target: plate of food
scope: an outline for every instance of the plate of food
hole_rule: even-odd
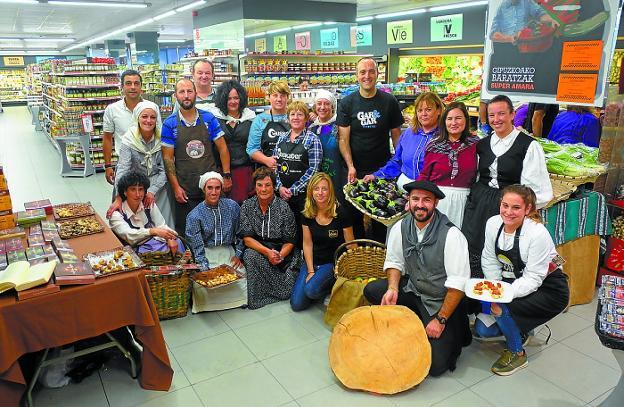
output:
[[[467,281],[465,287],[465,295],[470,298],[488,302],[503,303],[510,303],[513,299],[513,289],[511,284],[501,281],[496,281],[484,279],[480,279],[472,278]]]
[[[144,264],[131,247],[127,246],[111,250],[94,253],[89,253],[84,256],[85,261],[89,263],[97,278],[128,271],[132,271],[143,267]]]
[[[243,274],[232,267],[224,264],[207,271],[196,273],[192,278],[195,283],[207,288],[212,289],[222,287],[233,283],[243,278]]]
[[[62,239],[69,239],[92,234],[103,232],[104,228],[100,223],[95,216],[87,216],[87,217],[63,220],[58,222],[59,234]]]
[[[82,217],[94,215],[95,211],[89,201],[88,203],[68,203],[56,205],[53,208],[54,216],[56,220],[69,219]]]

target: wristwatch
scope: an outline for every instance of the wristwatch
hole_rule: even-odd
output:
[[[223,173],[222,174],[223,178],[226,179],[231,179],[231,173],[229,172],[225,172]]]
[[[437,313],[434,316],[434,317],[441,325],[445,325],[447,323],[447,319],[441,316]]]

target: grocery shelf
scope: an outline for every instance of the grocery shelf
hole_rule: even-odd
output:
[[[241,73],[241,76],[257,75],[261,76],[262,75],[308,75],[331,74],[354,74],[357,72],[350,70],[346,70],[342,71],[274,71],[252,72],[245,72]]]
[[[96,110],[88,111],[90,110],[86,110],[81,113],[86,114],[102,114],[106,111],[104,110]]]
[[[54,101],[58,103],[60,103],[60,100],[46,93],[43,94],[44,97]]]
[[[95,89],[108,88],[117,87],[121,86],[121,83],[115,83],[113,84],[109,84],[87,85],[64,85],[58,84],[57,86],[61,88],[70,89]]]
[[[322,58],[333,57],[357,57],[361,58],[366,57],[372,57],[372,54],[356,54],[344,53],[342,54],[242,54],[240,58],[262,58],[295,57],[313,58],[318,57]]]
[[[233,54],[231,55],[219,55],[205,56],[189,57],[185,57],[180,59],[180,62],[192,61],[204,59],[209,59],[207,60],[216,59],[227,59],[238,58],[238,54]]]
[[[119,96],[107,96],[105,97],[100,97],[78,98],[73,98],[61,97],[61,100],[71,102],[80,102],[95,101],[99,101],[118,100],[122,98]]]
[[[80,76],[101,75],[119,75],[119,71],[77,71],[73,72],[53,73],[49,75],[56,76]]]

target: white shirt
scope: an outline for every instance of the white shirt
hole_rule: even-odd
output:
[[[143,204],[141,203],[136,213],[131,210],[126,201],[123,201],[121,209],[133,225],[141,229],[133,229],[123,218],[122,214],[118,211],[113,212],[109,223],[114,233],[129,244],[134,245],[142,241],[151,236],[148,228],[144,228],[148,221]],[[162,227],[170,229],[166,224],[163,216],[157,206],[154,204],[150,211],[150,215],[155,227]]]
[[[445,255],[444,264],[447,276],[444,286],[446,287],[464,291],[466,281],[470,278],[470,270],[467,240],[457,227],[451,227],[448,232],[444,249]],[[401,220],[393,225],[390,231],[387,241],[387,250],[384,265],[385,272],[390,268],[398,269],[405,276],[405,261],[401,231]],[[421,230],[417,227],[418,240],[422,241],[425,235],[428,225]]]
[[[545,155],[542,148],[537,141],[532,141],[527,150],[523,163],[523,168],[521,174],[520,183],[529,187],[535,192],[537,200],[536,204],[537,208],[541,208],[547,204],[553,197],[553,191],[546,165]],[[499,138],[494,132],[490,140],[490,146],[494,154],[497,158],[493,162],[490,167],[491,180],[489,186],[495,188],[499,188],[497,177],[498,158],[507,152],[510,149],[520,132],[515,127],[510,134],[503,138]]]
[[[521,276],[512,283],[514,298],[523,297],[536,291],[541,285],[547,275],[550,262],[557,254],[553,241],[548,231],[541,223],[525,218],[520,235],[519,247],[521,260],[526,264]],[[500,215],[495,215],[488,220],[486,224],[484,246],[481,259],[483,273],[488,280],[502,280],[502,264],[497,258],[495,251],[495,240],[499,229],[503,222]],[[501,250],[511,250],[514,242],[513,237],[506,237],[503,230],[499,239],[498,243]]]

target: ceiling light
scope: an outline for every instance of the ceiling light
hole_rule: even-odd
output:
[[[430,12],[434,12],[462,8],[474,6],[488,5],[488,1],[470,1],[472,2],[467,2],[452,4],[441,6],[432,7],[428,9]]]
[[[329,21],[327,22],[323,22],[323,25],[333,25],[338,23],[333,21]]]
[[[367,16],[363,17],[360,17],[356,18],[356,22],[361,22],[373,20],[376,17],[372,16]]]
[[[201,5],[205,4],[207,2],[204,0],[199,0],[186,5],[175,9],[176,12],[180,12],[194,8]]]
[[[153,20],[157,21],[162,19],[173,15],[177,13],[176,12],[175,10],[171,10],[171,11],[166,12],[153,18]]]
[[[27,4],[25,5],[32,4],[39,4],[38,1],[34,0],[0,0],[0,3],[4,3],[23,4]]]
[[[317,27],[322,25],[322,23],[318,22],[320,23],[312,23],[293,26],[292,29],[296,30],[300,29]]]
[[[76,40],[73,38],[58,38],[47,37],[43,38],[24,38],[22,39],[28,42],[72,42]]]
[[[150,6],[150,3],[136,3],[113,1],[84,1],[62,0],[48,0],[47,3],[48,4],[63,6],[91,6],[104,7],[127,8],[146,8]]]
[[[292,28],[293,27],[288,27],[286,28],[271,30],[266,31],[267,34],[272,34],[284,32],[290,31]]]
[[[182,39],[158,39],[158,43],[182,43],[187,41],[188,40]]]
[[[376,15],[375,18],[380,19],[381,19],[404,16],[418,14],[425,13],[427,9],[417,9],[413,10],[409,10],[400,12],[391,13]]]
[[[266,32],[260,32],[258,33],[250,34],[243,36],[246,38],[253,38],[262,36],[266,34]]]

